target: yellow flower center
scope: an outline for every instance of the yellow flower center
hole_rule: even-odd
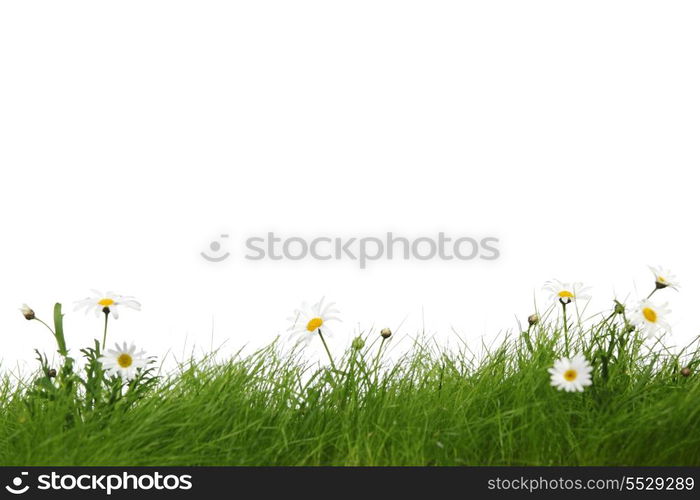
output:
[[[316,317],[311,319],[308,323],[306,328],[309,332],[313,332],[318,329],[323,325],[323,321],[321,317]]]
[[[572,292],[565,290],[563,290],[559,292],[558,295],[560,298],[574,298],[574,294]]]
[[[124,353],[117,358],[117,362],[121,368],[127,368],[131,366],[133,362],[133,359],[130,354]]]
[[[574,381],[577,377],[577,371],[572,369],[568,369],[570,370],[565,371],[563,375],[564,379],[570,382]]]
[[[657,281],[661,283],[666,283],[666,279],[665,278],[661,276],[657,276]]]
[[[652,309],[648,307],[644,308],[643,308],[642,312],[645,319],[650,322],[655,323],[657,320],[657,313]]]
[[[98,303],[100,306],[107,307],[114,305],[114,300],[109,298],[102,298]]]

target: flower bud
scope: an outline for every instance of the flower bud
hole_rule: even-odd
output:
[[[689,377],[690,376],[692,372],[690,368],[688,367],[684,367],[681,371],[681,375],[685,377]]]
[[[621,303],[616,301],[615,303],[614,314],[618,314],[619,315],[624,313],[625,311],[625,306]]]
[[[24,316],[26,320],[31,320],[35,319],[35,313],[27,304],[23,304],[22,308],[20,310]]]
[[[392,332],[389,328],[385,328],[381,330],[380,335],[385,339],[391,337],[392,333]]]
[[[363,349],[365,345],[365,340],[361,337],[359,336],[354,339],[353,340],[351,345],[354,350],[359,350]]]
[[[55,378],[57,374],[56,370],[52,368],[47,371],[47,376],[50,378]]]
[[[537,325],[538,324],[540,319],[538,315],[537,314],[533,314],[528,317],[528,324],[531,326]]]

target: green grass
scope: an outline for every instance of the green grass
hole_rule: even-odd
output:
[[[619,314],[585,329],[570,327],[572,351],[583,351],[594,366],[593,385],[581,393],[560,392],[550,386],[547,370],[562,353],[564,342],[558,324],[536,325],[527,334],[513,335],[500,346],[477,357],[467,350],[443,351],[429,341],[415,341],[412,348],[396,362],[382,361],[375,370],[379,335],[369,335],[367,346],[336,359],[337,371],[303,362],[303,352],[282,356],[276,344],[249,356],[237,356],[228,362],[205,360],[187,362],[168,377],[135,383],[117,394],[115,389],[90,402],[79,388],[61,389],[61,376],[49,379],[43,372],[23,384],[6,377],[0,390],[0,465],[537,465],[700,465],[700,391],[695,345],[676,356],[626,327]],[[680,369],[690,364],[694,372],[689,376],[680,375]]]

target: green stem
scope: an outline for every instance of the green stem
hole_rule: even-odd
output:
[[[647,300],[651,298],[658,289],[659,291],[659,288],[657,287],[647,296]]]
[[[53,329],[45,322],[39,318],[37,317],[33,318],[38,321],[49,329],[54,336],[55,336],[55,333]]]
[[[67,357],[68,353],[65,340],[65,336],[63,326],[63,320],[62,307],[60,303],[56,303],[54,306],[54,325],[55,329],[54,332],[55,338],[57,342],[58,347],[58,351],[62,356]]]
[[[36,316],[34,319],[38,321],[46,327],[52,334],[57,342],[58,346],[58,351],[63,357],[67,356],[67,352],[64,345],[62,345],[61,340],[54,330],[45,322]]]
[[[523,332],[523,336],[526,344],[526,346],[531,354],[534,353],[532,344],[530,338],[530,333],[533,325],[529,325],[527,331]]]
[[[387,338],[383,337],[382,338],[377,354],[375,361],[375,365],[374,369],[375,375],[376,377],[378,375],[378,371],[380,359],[381,357],[382,349]]]
[[[565,350],[566,356],[569,356],[570,352],[569,351],[569,345],[568,324],[566,310],[567,303],[562,301],[561,301],[563,309],[564,334],[565,346]]]
[[[318,332],[321,340],[329,358],[332,367],[334,371],[337,371],[334,361],[320,328],[319,327]]]

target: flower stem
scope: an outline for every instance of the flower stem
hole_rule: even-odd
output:
[[[568,357],[569,355],[569,340],[568,323],[566,311],[567,303],[561,300],[561,302],[563,309],[564,336],[565,344],[565,352]]]
[[[55,333],[53,329],[45,322],[39,318],[37,317],[33,318],[38,321],[49,329],[54,336],[55,336]]]
[[[533,325],[529,325],[527,331],[523,331],[523,337],[525,341],[526,346],[531,354],[534,352],[530,337],[530,333]]]
[[[647,296],[647,300],[650,299],[659,288],[657,287]]]
[[[106,341],[108,322],[109,313],[110,311],[108,307],[104,307],[103,311],[105,315],[104,329],[103,336],[102,345],[102,349],[104,350],[106,346]]]
[[[48,324],[36,316],[34,319],[44,325],[51,332],[55,339],[57,343],[58,347],[58,351],[62,356],[66,357],[68,354],[63,337],[62,331],[60,331],[60,335]],[[59,313],[60,316],[60,310]]]
[[[375,375],[376,377],[378,375],[378,371],[380,359],[381,357],[382,349],[386,340],[383,336],[377,353],[377,354],[374,365],[374,369]]]
[[[334,371],[337,371],[334,361],[320,328],[318,330],[319,336],[321,340],[329,358],[332,367]]]

